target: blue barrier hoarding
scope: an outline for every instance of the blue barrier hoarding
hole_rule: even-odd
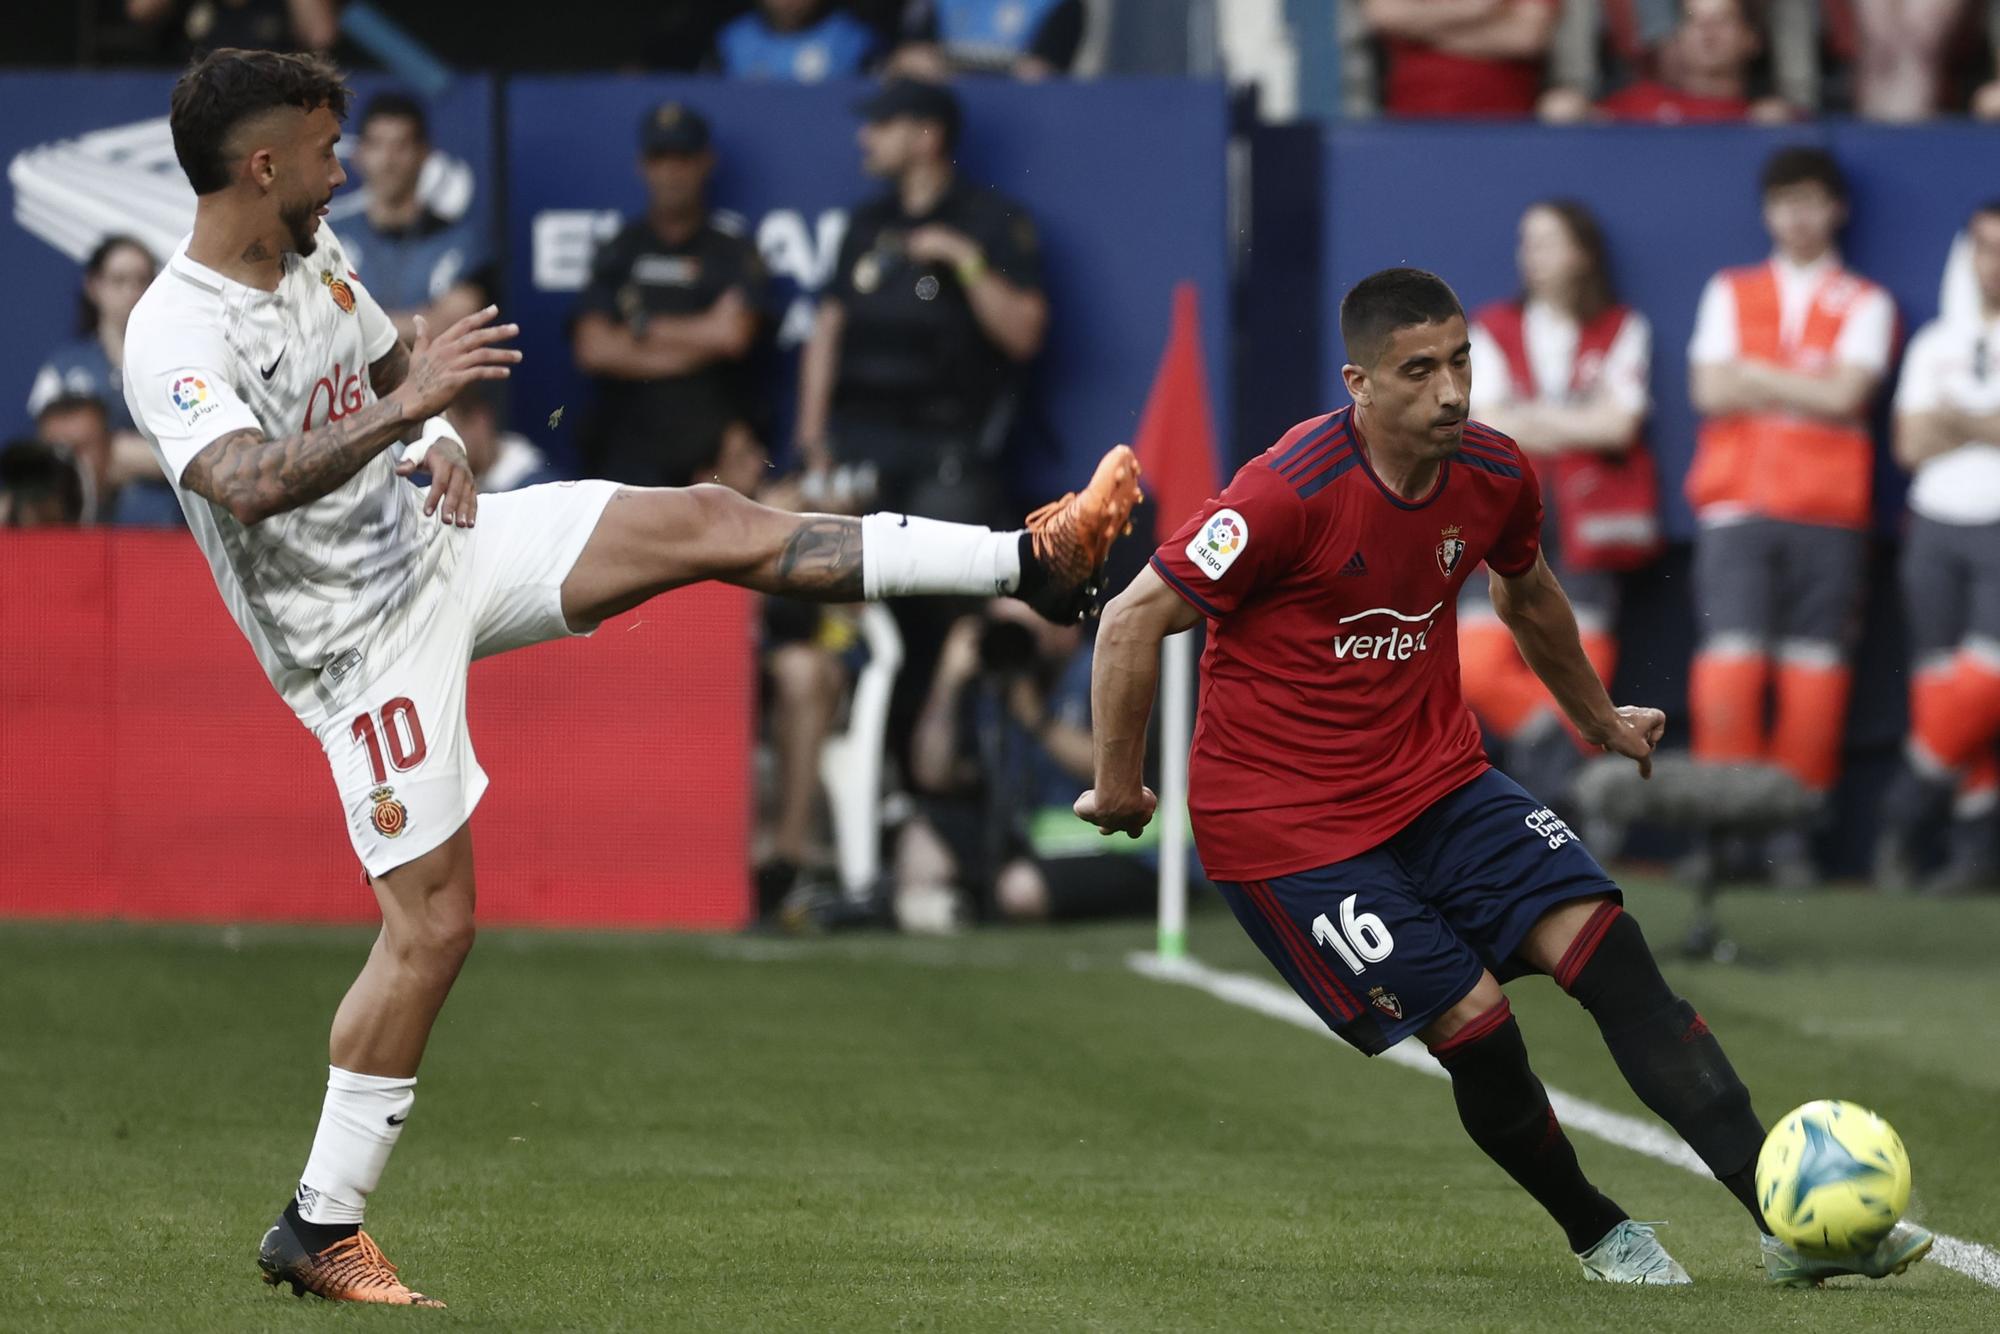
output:
[[[967,83],[960,90],[966,113],[960,168],[1027,206],[1039,224],[1052,317],[1049,341],[1037,367],[1035,405],[1055,447],[1023,456],[1018,481],[1029,494],[1075,485],[1104,447],[1132,433],[1165,341],[1173,283],[1191,278],[1201,293],[1208,366],[1218,422],[1227,422],[1226,112],[1222,88],[1182,81],[1142,80],[1027,86],[997,81]],[[662,101],[682,101],[711,121],[718,160],[712,200],[744,220],[774,275],[770,312],[784,356],[768,387],[781,431],[789,420],[793,357],[810,315],[810,297],[830,275],[850,207],[884,187],[862,175],[852,107],[864,84],[802,86],[664,78],[519,78],[507,84],[508,312],[522,324],[525,359],[513,387],[516,426],[573,458],[571,429],[590,390],[571,363],[565,328],[594,240],[643,207],[635,138],[641,115]],[[567,409],[558,429],[545,427],[556,407]]]

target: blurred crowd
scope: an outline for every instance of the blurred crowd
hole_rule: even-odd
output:
[[[1117,32],[1141,14],[1206,22],[1220,57],[1283,84],[1243,43],[1323,22],[1344,54],[1342,106],[1398,116],[1537,117],[1548,122],[1790,121],[1826,111],[1905,121],[1938,114],[2000,115],[1991,32],[2000,8],[1964,0],[1235,0],[1210,6],[1173,0],[749,0],[659,7],[642,48],[650,65],[765,80],[876,79],[857,111],[858,165],[877,188],[857,200],[798,362],[792,419],[774,417],[774,317],[758,250],[708,188],[729,135],[689,101],[652,107],[633,132],[645,208],[599,246],[568,325],[572,357],[594,390],[574,421],[581,473],[642,485],[721,484],[791,508],[897,511],[1012,526],[1024,393],[1051,322],[1035,218],[955,164],[964,118],[951,81],[978,76],[1041,80],[1119,68]],[[1993,879],[2000,813],[2000,379],[1989,344],[2000,324],[2000,206],[1968,218],[1939,320],[1916,334],[1895,380],[1898,320],[1887,293],[1840,262],[1848,190],[1838,162],[1817,149],[1776,155],[1759,183],[1771,246],[1687,296],[1698,309],[1687,385],[1655,384],[1647,314],[1619,302],[1609,239],[1582,205],[1551,198],[1519,218],[1519,297],[1474,313],[1475,415],[1517,438],[1544,474],[1549,544],[1595,663],[1611,677],[1621,583],[1659,556],[1662,487],[1643,441],[1654,394],[1688,394],[1703,423],[1686,492],[1700,522],[1693,565],[1699,644],[1690,672],[1693,752],[1706,761],[1767,765],[1823,806],[1839,770],[1870,500],[1875,405],[1892,399],[1894,457],[1915,474],[1905,561],[1912,727],[1901,771],[1885,799],[1879,882],[1955,893]],[[1029,623],[1009,608],[924,599],[897,605],[886,625],[851,610],[769,601],[763,614],[764,748],[757,881],[763,910],[793,925],[859,912],[930,930],[977,920],[1142,911],[1151,899],[1152,843],[1107,851],[1067,814],[1089,773],[1089,634]],[[30,429],[0,450],[0,523],[177,524],[179,505],[130,418],[119,381],[125,320],[162,259],[132,237],[110,236],[85,263],[74,327],[46,311],[50,349],[25,407]],[[439,326],[504,295],[486,228],[431,212],[418,189],[432,145],[423,99],[393,92],[369,100],[352,124],[366,207],[339,229],[371,289],[405,333],[420,314]],[[348,16],[334,0],[130,0],[95,11],[100,58],[166,61],[195,46],[230,43],[349,50]],[[1466,689],[1499,763],[1540,792],[1565,790],[1584,756],[1475,585],[1460,612]],[[560,476],[496,393],[478,393],[451,409],[483,490],[507,490]],[[853,732],[888,758],[887,799],[863,812],[884,869],[857,886],[837,845],[846,836],[823,757]],[[1757,873],[1797,885],[1815,880],[1810,824],[1706,848],[1707,875]],[[897,662],[882,709],[857,704],[871,663]]]

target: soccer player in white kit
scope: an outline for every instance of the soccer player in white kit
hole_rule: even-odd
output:
[[[504,378],[521,354],[503,345],[518,332],[489,307],[405,346],[320,218],[345,175],[334,153],[348,94],[335,67],[318,57],[223,49],[197,59],[174,87],[170,122],[178,159],[198,197],[195,226],[132,313],[124,368],[126,401],[170,478],[227,605],[276,687],[326,749],[357,851],[382,909],[382,933],[334,1017],[324,1112],[295,1196],[265,1236],[258,1260],[267,1281],[339,1300],[439,1305],[405,1285],[359,1223],[414,1100],[415,1077],[432,1024],[473,942],[474,863],[467,820],[487,784],[465,729],[466,674],[472,658],[580,633],[673,587],[708,578],[798,597],[843,601],[911,594],[1014,594],[1054,620],[1080,619],[1094,597],[1104,559],[1138,499],[1137,464],[1122,445],[1107,454],[1086,490],[1042,508],[1013,534],[898,515],[795,515],[765,508],[722,488],[636,489],[605,482],[558,483],[481,498],[462,447],[438,414],[470,383]],[[428,494],[402,479],[420,470],[432,476]]]

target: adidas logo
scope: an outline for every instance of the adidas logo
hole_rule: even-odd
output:
[[[1368,566],[1362,554],[1357,550],[1341,568],[1338,573],[1342,576],[1362,576],[1367,574]]]

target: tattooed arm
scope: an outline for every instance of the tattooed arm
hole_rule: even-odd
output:
[[[478,380],[505,378],[521,353],[496,345],[519,332],[514,324],[493,325],[497,309],[489,305],[433,338],[421,330],[415,348],[405,351],[400,344],[370,367],[371,384],[377,386],[378,400],[328,425],[273,441],[250,429],[228,433],[207,445],[186,465],[181,484],[221,506],[246,526],[313,501],[339,487],[385,448],[449,404],[466,385]]]
[[[273,442],[255,430],[240,430],[224,435],[201,450],[182,472],[182,485],[228,510],[237,521],[249,527],[271,516],[309,503],[338,488],[385,448],[402,436],[408,423],[401,399],[382,399],[327,425]]]

